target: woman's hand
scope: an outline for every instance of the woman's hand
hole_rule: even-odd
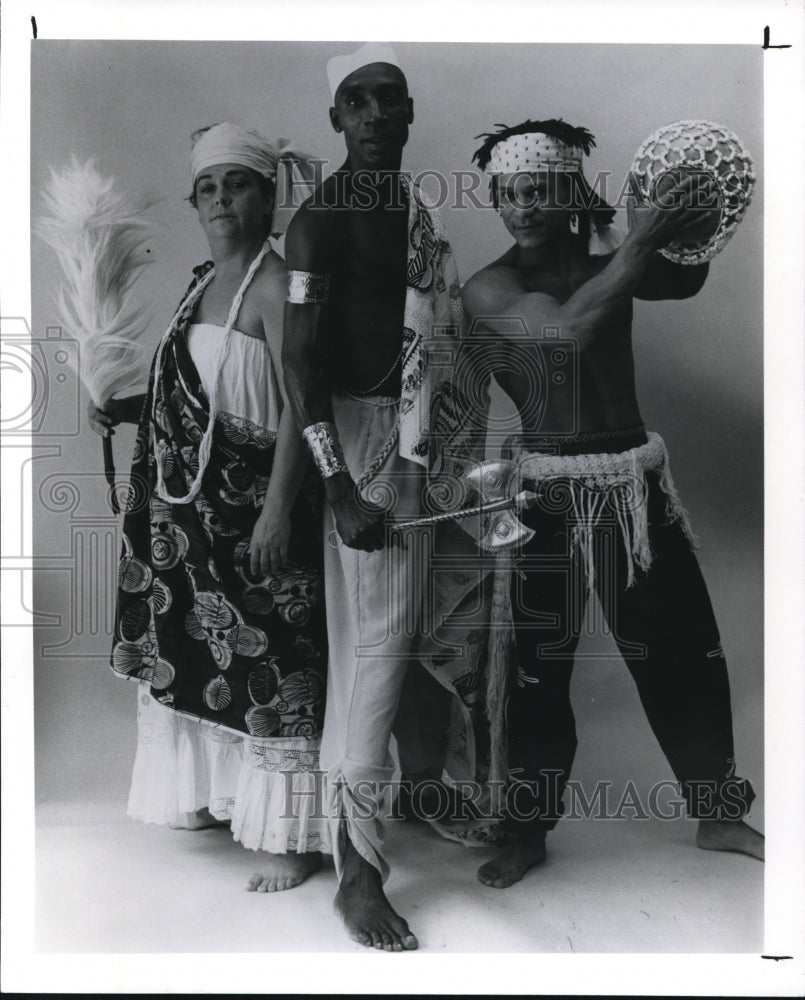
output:
[[[250,547],[250,569],[253,577],[280,573],[286,562],[291,528],[288,510],[279,510],[277,506],[266,501],[253,531]]]
[[[104,437],[109,437],[115,433],[112,428],[123,422],[137,423],[144,399],[144,395],[140,394],[119,399],[113,398],[108,399],[98,408],[90,398],[87,405],[87,416],[90,427],[98,434]]]
[[[103,437],[108,437],[114,434],[113,427],[121,422],[120,416],[113,405],[114,400],[106,400],[101,407],[97,407],[91,399],[87,402],[87,415],[89,424],[93,431]]]

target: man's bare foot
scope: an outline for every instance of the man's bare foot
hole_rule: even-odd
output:
[[[724,851],[743,853],[760,860],[765,860],[765,838],[742,820],[699,820],[696,838],[697,846],[705,850]]]
[[[182,822],[169,824],[170,828],[176,830],[185,830],[196,831],[205,829],[216,826],[224,826],[229,825],[230,821],[218,819],[213,816],[206,807],[196,811],[196,812],[188,814]]]
[[[290,889],[298,885],[322,866],[322,856],[320,852],[298,853],[290,851],[283,854],[269,854],[267,863],[262,872],[253,875],[246,886],[248,892],[272,892]]]
[[[351,842],[347,841],[343,874],[335,900],[336,910],[341,916],[352,939],[366,946],[395,952],[418,949],[418,941],[411,932],[406,921],[393,910],[383,892],[380,873],[357,853]]]
[[[546,852],[544,837],[527,842],[517,841],[503,848],[493,860],[478,868],[477,877],[484,885],[495,888],[505,888],[522,879],[528,870],[545,860]]]

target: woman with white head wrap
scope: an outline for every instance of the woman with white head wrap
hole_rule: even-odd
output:
[[[192,202],[208,240],[212,259],[196,269],[194,278],[157,349],[139,424],[131,481],[146,485],[146,495],[126,513],[112,667],[119,674],[140,681],[139,740],[128,813],[144,821],[194,828],[214,822],[230,822],[234,836],[247,847],[272,853],[247,888],[263,891],[291,888],[316,869],[331,843],[321,810],[318,759],[327,653],[321,566],[321,495],[283,399],[281,363],[282,314],[287,280],[284,262],[272,248],[271,237],[283,231],[293,211],[287,195],[312,180],[312,164],[284,139],[273,144],[252,130],[227,122],[197,133],[191,156]],[[96,428],[108,434],[117,417],[109,407],[90,413]],[[284,215],[276,211],[278,189]]]

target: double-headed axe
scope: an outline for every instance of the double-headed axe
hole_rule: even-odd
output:
[[[528,489],[513,493],[513,488],[518,476],[518,467],[514,462],[504,459],[491,459],[473,466],[461,476],[470,504],[454,510],[405,521],[390,520],[388,524],[394,531],[436,524],[476,516],[482,517],[481,528],[477,538],[478,544],[487,551],[503,551],[530,540],[535,533],[518,518],[517,512],[534,506],[539,496]],[[330,533],[330,543],[336,545],[337,531]]]

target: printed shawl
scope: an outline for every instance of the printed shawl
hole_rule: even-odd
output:
[[[198,268],[153,365],[135,446],[128,509],[125,517],[112,666],[117,675],[149,681],[154,698],[178,712],[237,732],[259,737],[314,736],[321,732],[327,649],[322,577],[321,492],[317,476],[308,477],[291,511],[292,529],[288,565],[278,576],[252,576],[249,566],[250,540],[271,475],[276,432],[223,412],[215,416],[209,455],[200,487],[189,503],[169,503],[157,493],[157,451],[167,492],[176,498],[187,494],[197,475],[199,446],[210,421],[210,405],[186,345],[186,330],[213,264]]]

